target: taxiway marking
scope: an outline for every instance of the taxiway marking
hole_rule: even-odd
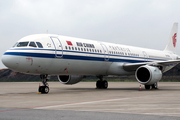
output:
[[[45,109],[54,108],[68,106],[79,105],[86,104],[90,104],[104,102],[108,102],[117,101],[130,99],[137,98],[142,98],[147,97],[158,96],[160,95],[148,95],[146,96],[142,96],[132,97],[128,97],[118,98],[110,99],[98,100],[90,101],[86,101],[82,102],[84,101],[80,102],[70,103],[58,104],[54,105],[40,106],[35,107],[32,109]],[[164,95],[168,95],[166,94],[163,94],[160,96]]]
[[[129,99],[131,98],[118,98],[116,99],[110,99],[102,100],[88,101],[82,102],[72,103],[68,103],[56,105],[44,106],[40,107],[36,107],[33,109],[46,109],[58,107],[67,106],[76,105],[89,104],[97,103],[102,102],[108,102],[122,100]]]

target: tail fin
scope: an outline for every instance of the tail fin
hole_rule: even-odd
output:
[[[170,36],[169,41],[169,42],[164,50],[164,51],[173,52],[171,53],[176,53],[176,49],[177,35],[178,27],[178,23],[175,22],[173,25]]]

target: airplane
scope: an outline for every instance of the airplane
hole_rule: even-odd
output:
[[[51,75],[57,75],[59,81],[63,84],[70,85],[75,84],[81,81],[85,76],[90,75],[96,75],[99,79],[96,83],[96,87],[99,89],[108,89],[108,82],[105,80],[103,80],[103,76],[114,75],[120,76],[127,75],[135,75],[135,77],[139,83],[145,86],[145,89],[157,89],[158,87],[157,83],[161,80],[163,73],[169,70],[175,66],[180,62],[180,57],[176,53],[176,45],[177,39],[178,23],[174,22],[170,35],[169,41],[167,45],[163,51],[136,47],[118,44],[84,39],[64,36],[52,34],[37,34],[31,35],[24,37],[18,41],[15,45],[4,53],[2,57],[2,61],[5,66],[12,70],[28,74],[33,74],[40,75],[41,80],[43,85],[38,87],[40,88],[37,90],[43,94],[49,93],[49,87],[47,82]]]

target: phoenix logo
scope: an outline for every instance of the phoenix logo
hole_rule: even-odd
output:
[[[177,38],[177,33],[175,33],[172,37],[172,39],[174,47],[176,47],[176,41],[177,43],[176,36]]]

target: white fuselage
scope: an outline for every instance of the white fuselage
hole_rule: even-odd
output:
[[[36,34],[38,35],[33,35],[25,37],[18,41],[18,43],[23,42],[28,42],[27,46],[16,46],[6,51],[2,58],[3,63],[8,67],[16,71],[31,74],[39,74],[62,75],[127,75],[135,73],[133,72],[128,72],[123,69],[124,63],[134,63],[159,61],[176,60],[177,55],[168,52],[135,47],[117,44],[104,42],[100,42],[91,40],[68,37],[50,34]],[[36,47],[29,46],[30,42],[38,42],[42,44],[43,48],[37,46],[37,43],[36,43]],[[164,71],[165,71],[173,67],[174,65],[170,66],[167,66]]]

